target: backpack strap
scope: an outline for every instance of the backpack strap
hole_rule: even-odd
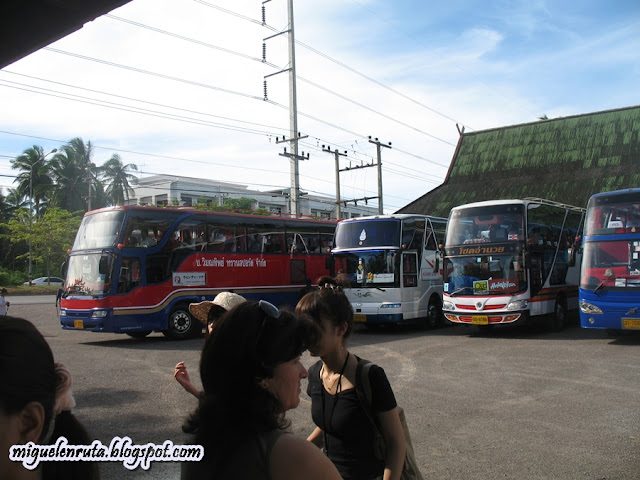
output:
[[[378,424],[373,414],[372,405],[372,390],[369,376],[371,368],[374,364],[366,360],[357,357],[358,361],[356,369],[356,382],[355,387],[358,398],[363,410],[371,424],[374,434],[374,442],[373,447],[375,456],[380,460],[384,460],[386,456],[386,450],[382,433]]]
[[[361,405],[366,415],[376,431],[379,430],[372,411],[372,391],[369,376],[370,368],[374,364],[364,359],[358,358],[358,363],[356,369],[356,392]]]

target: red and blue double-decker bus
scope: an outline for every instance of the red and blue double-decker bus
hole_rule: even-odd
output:
[[[594,194],[588,202],[583,249],[584,251],[580,284],[580,318],[582,328],[606,329],[613,333],[617,331],[631,331],[640,332],[640,188]]]
[[[60,304],[60,321],[63,329],[124,333],[141,338],[155,330],[173,338],[185,338],[200,333],[202,325],[190,315],[188,308],[190,303],[213,299],[220,291],[233,291],[250,299],[265,299],[277,305],[295,305],[307,278],[313,279],[335,273],[330,253],[336,222],[330,221],[275,216],[208,212],[182,208],[131,207],[102,208],[85,214],[68,259],[65,285]]]

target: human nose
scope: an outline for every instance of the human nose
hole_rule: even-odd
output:
[[[301,365],[301,379],[308,378],[308,373],[307,369],[303,366]]]

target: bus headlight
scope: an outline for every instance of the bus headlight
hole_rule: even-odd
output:
[[[594,305],[582,300],[582,301],[579,302],[580,309],[582,313],[589,314],[602,314],[602,311],[598,306]]]
[[[103,318],[107,316],[108,312],[105,310],[95,310],[94,312],[93,310],[92,317],[95,318]]]
[[[390,303],[386,304],[383,304],[379,307],[382,308],[401,308],[401,303]]]
[[[526,300],[518,300],[510,302],[507,306],[507,310],[522,310],[526,309],[528,305],[528,301]]]
[[[60,314],[62,316],[66,316],[67,314],[66,309],[60,309],[59,315]]]
[[[452,302],[446,301],[444,301],[443,304],[442,309],[447,311],[451,311],[455,310],[455,306]]]

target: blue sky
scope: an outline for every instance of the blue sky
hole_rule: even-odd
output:
[[[384,212],[392,212],[442,184],[459,138],[456,123],[470,131],[536,121],[543,113],[552,118],[637,105],[640,81],[640,3],[629,1],[447,1],[328,0],[323,2],[297,1],[294,5],[296,46],[298,126],[305,138],[299,149],[310,153],[310,160],[300,163],[300,183],[302,191],[334,195],[334,157],[322,151],[322,144],[348,152],[341,160],[341,168],[372,162],[376,148],[366,140],[369,135],[393,146],[382,151]],[[289,134],[288,79],[286,72],[268,78],[268,103],[263,100],[263,77],[289,67],[285,35],[267,40],[267,64],[260,61],[263,39],[287,28],[286,0],[273,0],[265,5],[267,26],[261,25],[261,2],[256,0],[134,0],[127,5],[86,25],[83,29],[11,65],[0,71],[0,187],[12,187],[10,160],[35,143],[49,150],[77,136],[98,146],[94,160],[99,165],[115,153],[139,167],[139,177],[155,173],[183,175],[241,183],[260,190],[289,186],[289,166],[275,137]],[[342,198],[377,196],[376,168],[367,168],[341,174]]]

